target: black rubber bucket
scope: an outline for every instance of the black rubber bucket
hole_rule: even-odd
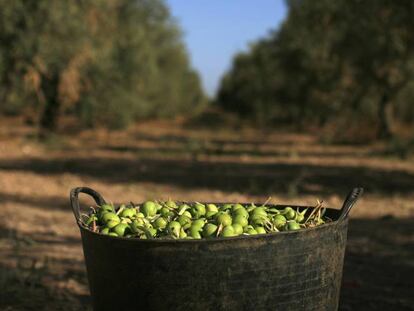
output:
[[[102,196],[90,188],[83,187],[72,190],[70,196],[72,207],[81,233],[89,283],[94,311],[171,310],[307,310],[337,310],[339,298],[347,231],[348,219],[347,215],[363,189],[356,188],[349,194],[341,210],[327,209],[326,215],[335,221],[310,229],[251,236],[242,236],[222,239],[190,240],[166,240],[158,239],[146,240],[112,237],[95,233],[84,227],[79,219],[80,213],[78,197],[79,193],[85,193],[91,195],[99,206],[105,202]]]

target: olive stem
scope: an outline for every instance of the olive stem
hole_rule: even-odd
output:
[[[218,237],[221,232],[223,228],[223,226],[221,222],[219,226],[219,228],[218,226],[216,237]]]
[[[323,201],[321,201],[317,200],[317,204],[310,214],[305,222],[305,225],[311,218],[322,206]]]
[[[116,213],[116,215],[119,215],[125,208],[123,205],[121,208],[120,207]]]
[[[96,222],[94,217],[92,224],[92,231],[95,232],[96,232],[97,227],[96,226]]]
[[[264,206],[270,202],[272,198],[271,197],[267,197],[269,198],[262,204],[262,207],[266,207]]]
[[[89,216],[86,214],[81,214],[79,219],[82,223],[83,225],[88,226],[87,223],[86,223],[84,218],[87,217],[85,218],[89,219]]]
[[[265,226],[265,227],[269,229],[270,230],[272,230],[273,229],[273,225],[270,221],[270,220],[265,217],[261,217],[264,222]],[[270,228],[270,229],[268,228],[270,227],[266,227],[266,225],[271,227]]]

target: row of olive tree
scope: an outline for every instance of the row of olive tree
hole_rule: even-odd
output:
[[[395,119],[406,122],[414,121],[413,97],[414,86],[411,82],[414,74],[414,2],[401,0],[390,1],[386,0],[367,1],[353,0],[288,0],[287,4],[289,11],[287,19],[278,30],[253,45],[248,52],[237,55],[230,70],[223,78],[216,101],[227,110],[238,112],[241,116],[252,117],[258,122],[290,122],[302,126],[310,124],[322,126],[328,122],[335,122],[339,118],[345,119],[344,126],[348,126],[356,121],[375,126],[378,138],[388,138],[392,133],[392,125]]]
[[[0,111],[12,113],[29,113],[35,116],[38,124],[45,129],[54,130],[59,124],[59,117],[66,113],[73,113],[88,126],[98,125],[120,127],[140,118],[156,116],[168,117],[177,114],[196,111],[205,104],[205,99],[198,76],[191,68],[187,54],[182,42],[180,31],[162,0],[95,0],[91,1],[17,0],[0,0]]]

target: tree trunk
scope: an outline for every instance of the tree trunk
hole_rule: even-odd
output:
[[[385,92],[382,96],[379,103],[378,112],[378,123],[379,121],[378,129],[377,138],[382,139],[388,139],[392,137],[392,134],[390,126],[389,109],[389,107],[391,103],[390,98],[388,92]]]
[[[58,96],[59,79],[58,75],[54,75],[50,78],[44,76],[42,77],[41,88],[45,99],[43,114],[42,112],[40,123],[41,129],[51,132],[57,129],[57,123],[60,111],[60,104]]]

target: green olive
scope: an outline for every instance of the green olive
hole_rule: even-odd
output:
[[[155,215],[157,211],[157,207],[155,203],[156,202],[151,201],[148,201],[144,202],[140,209],[140,210],[146,217],[150,217]]]
[[[94,230],[104,235],[121,237],[145,239],[158,238],[193,239],[223,237],[231,237],[243,234],[249,235],[264,234],[273,232],[299,230],[308,226],[305,222],[307,209],[287,207],[283,208],[278,207],[256,206],[253,203],[249,205],[225,203],[218,206],[212,203],[204,204],[197,202],[192,204],[180,203],[169,200],[164,202],[156,201],[146,201],[137,208],[132,205],[122,205],[117,209],[111,204],[106,204],[93,210],[88,217],[83,218],[84,224],[90,227],[94,224]],[[323,216],[312,219],[311,226],[324,224],[326,220]]]
[[[119,216],[112,212],[108,212],[104,214],[103,213],[102,220],[105,224],[106,223],[112,220],[115,221],[119,222],[121,221]]]
[[[132,218],[137,215],[137,210],[134,208],[125,208],[120,214],[119,216],[122,217]]]
[[[205,218],[206,217],[207,219],[211,219],[214,218],[217,213],[218,212],[206,212]]]
[[[106,223],[106,227],[110,228],[111,229],[118,225],[120,222],[115,220],[111,220]]]
[[[255,227],[256,232],[259,234],[265,234],[267,233],[265,229],[265,228],[258,226],[259,227]]]
[[[179,222],[175,221],[172,221],[168,224],[167,229],[169,233],[169,234],[176,238],[178,238],[180,234],[180,232],[181,226]]]
[[[269,221],[268,218],[261,215],[253,215],[253,217],[252,215],[249,221],[250,223],[251,224],[255,226],[263,226]]]
[[[182,215],[185,211],[191,208],[189,205],[185,204],[181,204],[179,207],[178,211],[178,215]]]
[[[137,218],[131,223],[130,227],[132,232],[137,233],[142,231],[145,224],[145,222],[143,218]]]
[[[250,235],[255,235],[259,233],[253,228],[252,229],[248,229],[246,233]]]
[[[96,215],[98,218],[99,223],[101,224],[105,224],[104,219],[103,221],[103,216],[109,213],[114,213],[112,212],[99,210]]]
[[[211,218],[212,217],[218,213],[218,209],[216,205],[214,204],[207,204],[206,209],[206,216],[207,218]]]
[[[277,215],[273,218],[273,225],[278,229],[282,229],[285,225],[287,220],[286,219],[283,215],[279,214]]]
[[[115,210],[113,206],[109,204],[103,204],[100,208],[101,211],[105,211],[114,212]]]
[[[147,220],[144,218],[136,218],[132,223],[136,225],[144,226],[146,224]]]
[[[297,213],[295,220],[296,222],[301,223],[304,219],[304,215],[303,215],[299,213]]]
[[[119,223],[119,224],[115,226],[112,230],[112,232],[114,232],[119,236],[121,237],[125,235],[124,234],[128,231],[129,227],[127,224]]]
[[[217,225],[210,223],[209,223],[205,225],[203,229],[203,237],[207,238],[212,237],[214,236],[217,231],[218,227]]]
[[[147,228],[145,231],[145,233],[147,237],[148,238],[152,238],[156,236],[157,232],[158,231],[154,228]]]
[[[216,219],[217,223],[222,225],[223,226],[228,226],[232,224],[232,219],[230,215],[224,212],[220,212],[216,215]]]
[[[202,230],[205,224],[205,220],[203,219],[197,219],[193,221],[191,225],[192,228],[196,228],[200,231]]]
[[[205,205],[204,205],[200,203],[196,203],[192,208],[191,210],[191,214],[196,218],[199,218],[205,215],[206,213],[206,209]]]
[[[159,203],[157,202],[155,202],[156,208],[158,213],[158,211],[160,211],[163,206]]]
[[[206,211],[211,212],[218,212],[218,209],[216,205],[212,203],[210,203],[206,205]]]
[[[172,209],[176,209],[177,207],[177,206],[176,202],[175,202],[171,200],[167,200],[169,201],[165,202],[165,205],[170,208]]]
[[[307,209],[306,209],[301,212],[296,212],[296,216],[295,220],[297,223],[301,223],[305,218],[305,215],[307,211]]]
[[[288,231],[294,230],[298,230],[300,229],[300,225],[294,221],[289,221],[285,226],[285,230],[290,230]]]
[[[241,235],[243,232],[243,226],[238,223],[233,223],[232,227],[233,227],[235,235]]]
[[[275,214],[279,214],[282,212],[276,208],[270,208],[266,211],[269,213]]]
[[[249,231],[247,230],[253,229],[254,231],[254,227],[252,225],[248,225],[244,227],[243,228],[243,232],[246,233]]]
[[[258,207],[254,206],[256,205],[252,203],[250,206],[246,207],[246,209],[249,213]]]
[[[145,225],[146,221],[145,218],[137,218],[132,221],[132,225],[138,226],[142,226]]]
[[[101,230],[101,232],[102,234],[107,235],[109,234],[109,229],[111,228],[105,227]]]
[[[166,228],[168,223],[168,222],[165,218],[161,217],[157,218],[153,223],[153,227],[156,229],[161,229],[161,230]]]
[[[133,221],[129,218],[121,217],[121,223],[124,223],[128,224],[132,222]]]
[[[180,231],[179,238],[181,238],[182,239],[187,237],[187,234],[183,228],[181,228]]]
[[[244,206],[238,203],[236,204],[234,204],[232,208],[233,213],[234,212],[239,209],[244,209]]]
[[[285,217],[287,220],[291,220],[295,219],[296,215],[296,212],[292,209],[294,208],[288,207],[286,207],[283,211],[282,213]]]
[[[170,209],[166,207],[162,207],[160,211],[161,216],[165,217],[169,217],[174,215],[174,214]]]
[[[153,228],[152,224],[147,221],[148,222],[144,222],[144,227],[148,229],[149,228]]]
[[[239,208],[235,210],[232,213],[233,217],[240,216],[242,216],[246,218],[247,219],[249,218],[249,214],[247,210],[244,208]]]
[[[263,207],[257,207],[253,209],[250,213],[250,217],[260,216],[265,217],[267,217],[267,213],[265,208]]]
[[[201,239],[201,237],[200,230],[198,228],[190,227],[190,236],[195,239]]]
[[[235,224],[239,224],[243,227],[247,226],[248,224],[248,219],[245,217],[241,215],[237,215],[232,219],[232,223]]]
[[[182,216],[179,216],[177,220],[180,224],[182,228],[186,229],[190,228],[190,227],[192,223],[192,222],[191,218],[188,217],[184,215],[180,215]]]
[[[222,231],[221,230],[220,236],[225,237],[232,237],[237,235],[235,234],[233,226],[229,225],[227,226],[225,226]]]

